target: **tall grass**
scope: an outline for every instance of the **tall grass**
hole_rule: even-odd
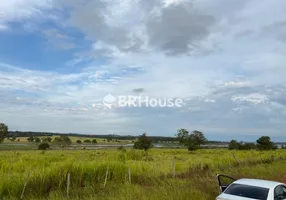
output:
[[[217,187],[215,177],[216,173],[223,173],[239,177],[246,177],[263,178],[286,181],[286,174],[285,170],[286,162],[286,150],[281,150],[264,152],[254,151],[231,151],[218,149],[216,150],[201,150],[194,153],[190,153],[185,150],[152,149],[151,151],[147,152],[135,150],[118,150],[112,149],[108,150],[89,150],[75,151],[71,150],[49,151],[45,152],[39,151],[0,151],[0,199],[19,199],[28,174],[30,174],[25,193],[26,199],[65,199],[66,183],[68,172],[71,176],[70,197],[76,199],[160,199],[213,199],[217,193]],[[107,179],[107,187],[103,188],[107,167],[109,171]],[[173,165],[172,165],[174,159],[175,163],[176,178],[172,177]],[[128,172],[129,168],[131,172],[131,184],[128,179]]]

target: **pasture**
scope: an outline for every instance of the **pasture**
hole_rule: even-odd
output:
[[[154,199],[201,199],[203,200],[214,199],[218,192],[216,180],[216,174],[221,173],[231,175],[237,178],[244,177],[262,178],[267,179],[286,182],[286,150],[266,151],[231,151],[224,149],[219,149],[201,150],[191,153],[184,149],[152,149],[148,152],[130,149],[114,149],[88,150],[63,150],[41,151],[37,150],[23,151],[0,151],[0,195],[1,199],[19,199],[22,194],[24,199],[67,199],[67,195],[71,199],[108,199],[112,200],[119,199],[136,199],[141,200]],[[67,193],[67,179],[68,173],[70,176],[70,186]],[[26,183],[26,186],[23,194],[24,183]]]

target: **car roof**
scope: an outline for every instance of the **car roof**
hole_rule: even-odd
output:
[[[272,181],[257,179],[240,179],[232,183],[247,185],[249,185],[259,187],[269,188],[269,189],[277,186],[283,184],[281,185],[285,185],[283,183]]]

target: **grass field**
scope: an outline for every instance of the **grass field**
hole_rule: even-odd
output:
[[[84,140],[91,140],[96,139],[98,144],[128,144],[132,143],[132,140],[113,140],[108,142],[107,139],[101,138],[82,137],[70,136],[69,138],[71,139],[72,143],[74,143],[75,144],[77,140],[82,140],[80,141],[84,142]],[[27,139],[29,138],[27,137],[18,137],[17,136],[16,141],[10,141],[9,139],[5,139],[4,142],[4,144],[15,144],[19,143],[23,144],[27,144],[29,143]],[[52,140],[53,139],[58,136],[51,136]],[[43,138],[46,136],[39,136],[39,138]]]
[[[139,199],[214,199],[218,192],[217,184],[215,177],[217,173],[222,173],[231,175],[237,178],[244,177],[262,178],[286,182],[286,150],[280,150],[263,152],[255,151],[232,151],[220,149],[212,150],[200,150],[194,153],[190,153],[186,150],[180,149],[153,149],[148,152],[130,149],[124,150],[111,149],[107,150],[80,150],[26,151],[0,151],[0,199],[19,199],[28,176],[29,176],[24,195],[25,199],[66,199],[67,179],[67,174],[70,173],[70,189],[69,193],[70,199]],[[107,186],[104,188],[105,180]]]

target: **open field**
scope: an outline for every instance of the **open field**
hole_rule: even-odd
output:
[[[25,199],[66,199],[67,178],[67,174],[70,173],[70,189],[69,193],[70,199],[136,199],[140,200],[155,199],[214,199],[218,192],[215,176],[218,173],[228,174],[238,178],[245,177],[262,178],[286,182],[286,150],[280,150],[263,152],[255,151],[232,151],[219,149],[213,150],[200,150],[194,153],[190,153],[186,150],[182,149],[153,149],[148,152],[130,149],[125,150],[109,149],[103,150],[65,150],[43,151],[0,151],[0,195],[1,199],[18,199],[21,195],[25,181],[29,177],[24,195]],[[103,187],[106,180],[106,188]]]
[[[82,140],[80,141],[84,142],[84,140],[91,140],[96,139],[98,144],[128,144],[132,143],[132,140],[113,140],[108,142],[107,139],[92,137],[84,137],[70,136],[69,138],[71,139],[72,143],[76,143],[77,140]],[[20,143],[29,144],[28,140],[28,137],[18,137],[17,136],[16,141],[10,141],[9,139],[5,139],[3,143],[6,144],[15,144]],[[51,136],[52,140],[53,139],[58,136]],[[39,138],[43,138],[47,136],[39,136]]]
[[[106,148],[106,144],[107,145],[114,148],[114,147],[119,146],[130,145],[132,146],[134,141],[130,140],[120,140],[114,139],[108,142],[107,139],[102,138],[90,137],[83,137],[69,136],[70,140],[71,138],[72,144],[69,148],[70,149],[95,149]],[[10,139],[6,138],[4,141],[0,146],[0,150],[37,150],[40,143],[32,142],[28,142],[28,137],[17,137],[15,141],[11,141]],[[54,142],[50,143],[49,142],[51,149],[60,149],[62,148],[58,145],[54,145],[53,143]],[[90,143],[84,143],[85,140],[89,140],[91,141],[94,139],[98,140],[96,144]],[[77,140],[81,140],[82,144],[77,144],[76,142]],[[39,136],[40,139],[47,137],[45,136]],[[52,140],[58,136],[51,136]]]

